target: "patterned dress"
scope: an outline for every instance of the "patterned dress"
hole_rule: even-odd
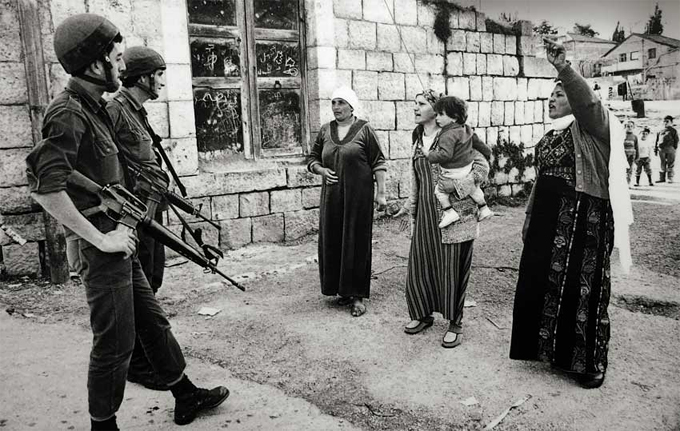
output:
[[[438,177],[439,165],[431,165],[422,152],[421,127],[414,132],[415,148],[412,163],[414,179],[415,206],[411,210],[414,221],[414,228],[407,270],[406,297],[410,318],[414,320],[423,318],[435,312],[439,312],[454,324],[453,332],[462,333],[463,307],[471,268],[474,239],[478,233],[477,206],[470,197],[460,200],[452,200],[452,205],[461,216],[461,220],[443,230],[439,229],[440,211],[439,204],[434,194],[435,183],[434,179]],[[474,173],[485,180],[488,173],[488,165],[479,172],[473,166]],[[433,148],[437,145],[436,139]]]
[[[569,127],[560,133],[549,131],[536,146],[537,177],[534,202],[527,234],[522,255],[514,305],[512,336],[510,355],[511,359],[522,359],[547,361],[564,370],[580,373],[606,372],[607,356],[610,333],[610,324],[607,309],[611,294],[610,259],[613,245],[614,225],[610,201],[575,191],[574,144]]]
[[[373,179],[375,171],[386,170],[385,159],[380,147],[377,136],[371,126],[365,120],[356,120],[342,140],[338,138],[337,123],[333,121],[322,126],[310,154],[309,169],[315,164],[319,164],[334,171],[339,178],[336,184],[323,184],[321,192],[318,249],[321,290],[323,295],[366,298],[370,297],[374,184]]]

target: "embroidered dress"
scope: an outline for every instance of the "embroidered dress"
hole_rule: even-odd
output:
[[[319,164],[334,171],[338,178],[338,184],[323,184],[321,192],[318,249],[321,290],[323,295],[339,295],[345,297],[369,298],[370,292],[374,187],[373,178],[374,171],[386,170],[385,160],[374,131],[366,121],[358,120],[351,126],[344,139],[339,139],[335,120],[321,128],[311,152],[309,166]]]
[[[606,372],[610,325],[607,309],[611,294],[610,259],[614,236],[614,226],[610,201],[575,191],[574,144],[569,128],[562,133],[548,132],[536,146],[537,178],[534,203],[520,264],[520,270],[514,305],[512,336],[510,355],[511,359],[523,359],[547,361],[564,370],[582,373]]]

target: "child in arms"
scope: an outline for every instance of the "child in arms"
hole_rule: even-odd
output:
[[[451,206],[451,196],[461,200],[469,195],[479,207],[478,220],[482,221],[494,215],[487,205],[481,188],[468,178],[472,173],[472,167],[474,156],[474,150],[480,151],[489,160],[491,151],[477,136],[465,122],[467,118],[467,109],[464,101],[454,96],[446,96],[437,101],[434,108],[437,113],[436,122],[442,129],[437,142],[427,156],[428,161],[433,164],[439,164],[441,169],[435,190],[435,194],[444,212],[439,227],[443,228],[460,219],[459,215]]]

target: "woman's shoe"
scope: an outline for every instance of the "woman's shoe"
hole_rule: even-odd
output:
[[[447,331],[444,336],[442,340],[442,347],[447,348],[452,348],[456,347],[461,344],[462,340],[462,334],[449,331]]]
[[[579,375],[578,380],[580,384],[583,388],[590,389],[599,388],[603,384],[605,377],[604,373],[599,372],[597,373],[587,373]]]
[[[366,307],[361,298],[355,298],[352,305],[351,310],[351,315],[354,317],[358,317],[366,313]]]
[[[353,302],[353,298],[351,297],[343,297],[341,296],[336,299],[337,306],[346,306],[352,303]]]
[[[434,316],[427,316],[427,317],[420,319],[418,325],[414,327],[405,326],[404,332],[411,335],[414,335],[419,333],[433,325],[434,320]]]

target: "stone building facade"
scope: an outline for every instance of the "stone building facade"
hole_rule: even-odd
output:
[[[181,0],[36,0],[49,91],[51,96],[62,89],[68,79],[54,55],[51,42],[55,26],[71,13],[90,12],[105,15],[121,29],[128,46],[143,44],[160,51],[168,63],[166,92],[157,100],[147,105],[152,123],[167,148],[193,200],[202,206],[203,213],[221,225],[221,230],[191,218],[191,222],[204,229],[208,243],[218,243],[223,250],[237,248],[253,242],[294,240],[317,230],[319,210],[320,178],[305,171],[304,155],[320,126],[332,118],[330,98],[335,87],[349,84],[362,102],[361,116],[368,119],[377,132],[388,163],[388,199],[401,201],[409,195],[409,158],[413,120],[413,98],[425,86],[468,100],[469,123],[483,140],[493,146],[502,132],[513,142],[531,147],[543,133],[547,115],[547,100],[553,85],[554,71],[545,59],[533,57],[532,23],[524,21],[512,28],[501,27],[474,10],[453,10],[450,16],[451,36],[445,43],[436,38],[433,26],[435,11],[418,0],[299,0],[300,26],[297,32],[272,30],[289,42],[299,33],[301,79],[278,78],[273,87],[294,92],[300,96],[299,149],[278,157],[268,157],[265,148],[255,148],[260,138],[250,133],[251,127],[266,127],[266,118],[253,121],[253,105],[243,96],[240,103],[244,148],[254,147],[232,159],[219,152],[205,152],[197,135],[197,87],[211,80],[198,77],[192,60],[194,36],[189,32],[205,32],[205,26],[191,24],[191,8],[198,3],[233,4],[240,21],[233,40],[243,44],[242,35],[263,35],[261,29],[248,30],[249,6],[239,9],[244,0],[196,2]],[[30,241],[21,249],[0,233],[3,261],[8,274],[40,272],[40,242],[44,240],[43,217],[27,193],[24,158],[35,143],[32,135],[22,39],[17,23],[22,17],[17,3],[31,0],[0,0],[0,131],[0,210],[6,221]],[[490,192],[511,196],[523,188],[523,183],[534,178],[530,168],[519,179],[516,171],[496,173]],[[260,86],[260,72],[249,71],[241,58],[242,81]],[[226,79],[224,86],[235,85],[245,95],[244,84]],[[168,221],[178,228],[173,216]]]

